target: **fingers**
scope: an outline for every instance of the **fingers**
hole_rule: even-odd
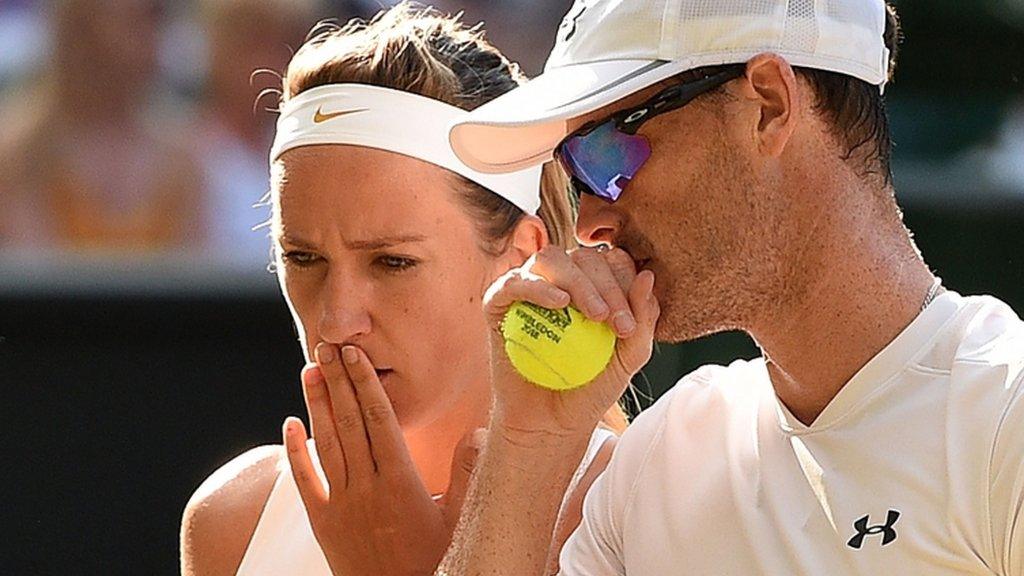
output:
[[[345,486],[347,481],[344,456],[334,424],[331,403],[326,382],[319,367],[314,365],[305,367],[302,374],[303,391],[317,453],[329,483],[333,486]],[[305,440],[305,430],[303,429],[303,440]]]
[[[638,276],[630,290],[630,297],[631,305],[637,312],[637,319],[647,335],[652,338],[661,312],[660,305],[654,293],[656,278],[653,272],[644,269]]]
[[[569,305],[571,297],[568,293],[547,281],[522,269],[513,269],[498,279],[487,291],[484,296],[484,306],[486,314],[492,319],[491,326],[498,326],[510,306],[517,301],[526,301],[549,309],[559,309]]]
[[[285,420],[282,431],[283,439],[290,468],[301,498],[308,512],[313,515],[327,500],[327,493],[315,471],[311,458],[306,446],[307,435],[301,419],[290,417]]]
[[[577,263],[574,258],[560,249],[548,247],[533,256],[526,266],[529,271],[542,277],[552,284],[569,293],[574,305],[589,318],[596,321],[604,321],[612,311],[595,282]],[[606,287],[607,283],[602,277],[601,287]],[[611,275],[606,266],[601,272]],[[596,252],[592,249],[580,249],[589,251]]]
[[[627,298],[626,293],[635,276],[632,260],[626,255],[624,264],[622,261],[625,254],[622,250],[603,252],[599,252],[595,249],[578,249],[571,254],[572,260],[594,286],[609,310],[607,321],[615,330],[619,337],[625,337],[631,334],[637,326]],[[612,267],[612,258],[616,261],[617,270]]]
[[[398,421],[391,404],[368,357],[362,350],[354,346],[344,346],[341,351],[342,360],[354,388],[368,438],[372,457],[379,471],[397,470],[404,471],[412,470],[412,462]]]
[[[604,257],[612,273],[618,282],[623,292],[628,294],[629,289],[638,274],[633,259],[626,251],[616,248],[601,253]]]
[[[444,514],[449,527],[454,527],[458,520],[460,511],[465,498],[477,459],[486,437],[486,429],[477,429],[464,436],[456,447],[452,463],[450,481],[443,500]]]
[[[627,337],[636,329],[636,321],[627,297],[627,291],[636,275],[632,260],[622,249],[600,252],[592,248],[581,248],[570,255],[558,248],[550,247],[531,257],[523,267],[509,272],[492,285],[485,297],[486,308],[494,325],[514,301],[528,301],[547,308],[562,308],[570,302],[592,320],[608,322],[620,337]]]
[[[617,347],[617,356],[627,377],[631,377],[643,367],[649,360],[652,352],[654,332],[660,312],[660,307],[653,292],[655,278],[652,272],[645,270],[640,273],[630,288],[628,296],[631,308],[635,311],[638,324],[638,328],[631,337],[619,340]]]
[[[343,366],[337,346],[321,342],[316,349],[317,361],[326,381],[333,413],[333,422],[345,461],[346,486],[368,479],[375,473],[376,469],[370,450],[362,412],[346,370]]]
[[[595,248],[580,248],[569,254],[550,246],[537,254],[533,263],[529,264],[529,270],[570,294],[575,305],[592,320],[609,322],[619,337],[627,337],[636,329],[636,323],[623,287],[632,283],[631,258],[627,268],[622,259],[630,259],[622,250],[600,252]],[[614,271],[609,261],[615,262]]]

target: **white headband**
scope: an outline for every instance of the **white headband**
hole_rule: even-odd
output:
[[[402,91],[362,84],[331,84],[310,89],[287,101],[281,110],[270,158],[272,163],[288,150],[303,146],[326,144],[348,144],[386,150],[419,159],[459,174],[506,199],[528,214],[535,215],[540,205],[540,166],[505,174],[485,174],[471,169],[459,160],[450,147],[448,136],[450,126],[468,116],[467,111],[430,98]]]

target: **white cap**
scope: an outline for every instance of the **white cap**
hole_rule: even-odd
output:
[[[707,66],[744,63],[758,54],[774,52],[794,66],[824,70],[853,76],[883,89],[888,78],[889,52],[884,43],[886,12],[884,0],[577,0],[560,26],[556,43],[542,75],[520,87],[480,107],[453,125],[450,139],[453,150],[468,165],[482,172],[508,172],[549,160],[554,147],[567,135],[567,120],[589,113],[681,72]]]

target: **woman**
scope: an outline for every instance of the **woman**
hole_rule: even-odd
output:
[[[297,325],[309,365],[301,374],[316,447],[303,450],[307,432],[295,418],[285,422],[286,457],[279,447],[256,448],[218,470],[199,488],[186,509],[182,529],[182,563],[184,574],[387,574],[431,572],[447,546],[472,464],[478,429],[486,424],[490,404],[488,330],[481,306],[483,292],[494,280],[552,242],[569,243],[572,211],[563,187],[548,173],[541,201],[537,170],[496,177],[475,173],[457,161],[447,145],[447,125],[453,118],[515,87],[522,79],[516,67],[459,21],[402,4],[365,23],[357,22],[312,39],[294,56],[284,79],[283,108],[272,158],[273,227],[281,285]],[[616,406],[605,418],[609,428],[597,430],[564,504],[551,552],[555,552],[579,521],[583,494],[606,464],[626,417]],[[433,521],[409,538],[408,518]]]

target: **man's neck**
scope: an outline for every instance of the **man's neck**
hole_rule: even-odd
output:
[[[811,424],[852,377],[906,328],[918,315],[934,278],[899,224],[878,220],[880,211],[865,210],[853,215],[835,213],[811,235],[814,248],[801,253],[805,265],[799,267],[802,271],[786,285],[795,286],[794,293],[779,298],[777,307],[751,331],[765,354],[772,383],[777,395],[795,417],[805,424]]]

